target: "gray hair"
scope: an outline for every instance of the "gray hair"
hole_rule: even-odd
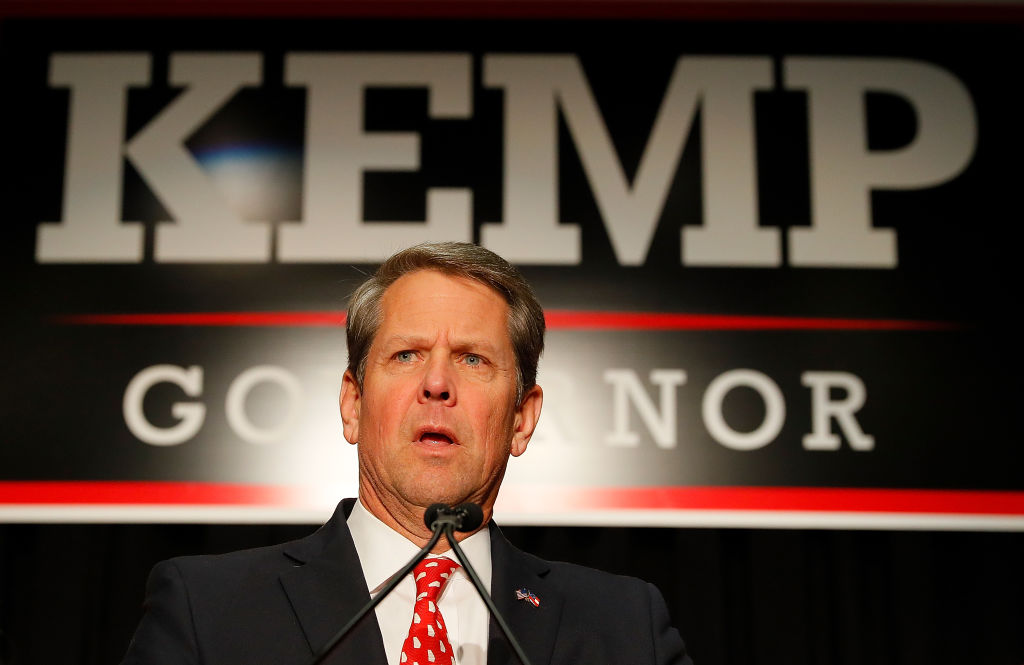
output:
[[[529,389],[535,385],[538,362],[543,349],[545,328],[544,313],[532,289],[519,270],[494,252],[470,243],[443,242],[420,244],[401,251],[388,258],[373,275],[352,294],[348,307],[346,331],[349,358],[348,368],[355,376],[358,386],[362,388],[371,344],[382,322],[381,301],[386,290],[402,276],[421,270],[435,270],[446,275],[470,279],[488,286],[504,298],[509,307],[507,327],[517,364],[517,405]]]

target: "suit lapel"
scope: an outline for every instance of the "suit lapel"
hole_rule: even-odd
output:
[[[532,665],[546,665],[550,664],[564,600],[547,578],[550,568],[547,562],[514,548],[492,522],[490,527],[492,558],[492,580],[491,593],[498,611],[503,615],[513,634],[519,641]],[[488,665],[518,665],[518,660],[497,623],[492,618],[488,643]],[[527,600],[517,599],[516,592],[519,588],[535,594],[539,601],[539,607]]]
[[[345,522],[353,501],[347,500],[341,503],[331,520],[312,537],[297,542],[286,550],[286,554],[296,562],[296,566],[282,574],[280,580],[310,647],[311,654],[323,646],[370,598],[355,548]],[[324,663],[358,662],[385,665],[387,661],[382,639],[375,615],[372,611],[337,646]]]

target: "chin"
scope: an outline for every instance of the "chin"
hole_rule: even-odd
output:
[[[410,504],[425,508],[435,503],[445,503],[451,505],[455,505],[466,501],[466,493],[449,487],[430,486],[413,489],[405,495]]]

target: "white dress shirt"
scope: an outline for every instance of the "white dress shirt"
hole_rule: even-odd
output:
[[[461,566],[449,580],[437,603],[445,622],[457,665],[485,665],[489,622],[489,612]],[[417,546],[379,520],[357,501],[347,521],[371,596],[375,596],[391,577],[419,551]],[[401,650],[410,627],[415,599],[415,583],[411,573],[375,609],[389,665],[400,665]],[[489,530],[485,528],[458,543],[489,591],[491,582],[491,560]],[[441,555],[458,562],[451,550]]]

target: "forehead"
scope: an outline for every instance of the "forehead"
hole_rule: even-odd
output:
[[[425,269],[407,274],[395,281],[385,292],[381,300],[381,320],[378,332],[403,333],[429,333],[431,328],[481,336],[500,337],[501,341],[508,341],[507,325],[509,308],[503,296],[486,284],[460,276],[448,275],[435,270]]]

